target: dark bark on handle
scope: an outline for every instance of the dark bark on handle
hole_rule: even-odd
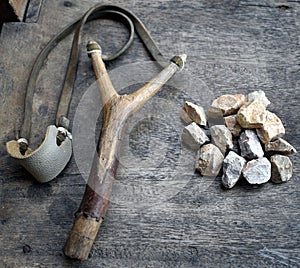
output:
[[[118,116],[120,107],[126,107],[124,101],[116,94],[104,107],[104,111],[103,115],[104,119],[101,134],[99,146],[99,154],[96,153],[93,162],[87,185],[85,191],[84,195],[78,210],[75,215],[75,220],[71,231],[64,248],[65,255],[82,260],[87,260],[89,253],[108,208],[116,171],[118,164],[118,159],[121,142],[125,127],[127,116]],[[124,104],[119,106],[118,104]]]
[[[117,168],[118,162],[117,158],[115,158],[114,164],[112,169],[107,171],[104,176],[102,184],[96,183],[100,180],[95,178],[97,177],[99,160],[98,155],[96,155],[93,164],[88,184],[87,184],[83,198],[79,208],[75,216],[75,220],[72,229],[64,247],[64,251],[67,256],[83,260],[87,259],[91,248],[96,237],[99,229],[108,209],[110,197],[114,180],[115,173]]]

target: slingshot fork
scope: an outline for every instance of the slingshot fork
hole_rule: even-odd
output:
[[[31,71],[27,86],[24,109],[24,118],[22,127],[15,139],[7,143],[7,150],[10,155],[17,160],[40,182],[48,182],[59,174],[67,164],[72,154],[71,134],[68,130],[69,126],[68,113],[75,80],[80,46],[81,32],[86,22],[102,16],[109,16],[109,18],[117,19],[125,24],[129,30],[129,39],[121,49],[111,56],[103,55],[100,46],[94,41],[88,43],[88,53],[91,57],[100,92],[103,105],[103,114],[104,118],[99,145],[99,152],[95,155],[83,198],[80,206],[75,216],[75,220],[71,231],[64,248],[65,254],[72,258],[87,259],[91,248],[107,210],[115,174],[117,168],[119,151],[126,120],[141,107],[179,70],[183,68],[186,59],[186,55],[175,56],[169,61],[164,58],[144,25],[135,14],[128,10],[115,5],[96,5],[87,11],[82,18],[69,25],[52,38],[38,56]],[[74,36],[67,70],[56,114],[56,125],[50,125],[47,129],[46,137],[41,145],[35,150],[29,149],[27,140],[30,136],[33,97],[37,78],[41,68],[50,51],[67,35],[71,33],[76,28]],[[135,31],[140,37],[150,54],[164,69],[147,84],[132,94],[126,95],[117,94],[108,76],[103,60],[113,60],[127,50],[132,43]]]
[[[8,153],[31,173],[39,182],[43,183],[48,182],[60,174],[70,160],[72,153],[72,136],[69,130],[69,124],[68,113],[75,81],[80,47],[81,34],[86,22],[102,17],[106,17],[120,21],[129,29],[129,37],[126,43],[115,53],[111,55],[102,55],[102,58],[107,61],[115,59],[127,50],[133,42],[135,30],[137,32],[146,47],[152,56],[161,66],[165,66],[166,60],[159,50],[147,29],[137,16],[130,11],[121,7],[114,5],[100,5],[98,4],[88,10],[83,16],[60,31],[57,35],[53,37],[39,54],[35,61],[28,80],[24,105],[24,115],[22,127],[16,131],[16,139],[9,141],[6,145]],[[76,30],[73,39],[67,70],[57,108],[56,119],[56,124],[48,126],[44,140],[40,146],[34,150],[29,147],[29,143],[31,131],[33,99],[37,79],[41,68],[44,62],[51,51],[64,37],[71,33],[75,28]]]
[[[73,226],[66,243],[64,249],[65,254],[70,257],[84,260],[88,258],[89,253],[105,215],[107,210],[117,167],[120,146],[127,119],[131,115],[144,105],[177,71],[183,68],[186,58],[185,54],[173,57],[170,62],[163,70],[144,86],[133,93],[128,95],[119,95],[115,90],[107,73],[105,66],[101,57],[101,48],[95,41],[89,41],[87,48],[88,52],[92,59],[93,66],[99,89],[103,106],[103,122],[98,150],[98,155],[95,156],[86,188],[81,204],[77,212]]]

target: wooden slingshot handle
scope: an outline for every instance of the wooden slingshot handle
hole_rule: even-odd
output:
[[[172,58],[169,65],[163,69],[160,73],[144,86],[132,94],[126,95],[119,95],[115,90],[108,75],[103,61],[101,55],[101,48],[96,42],[90,41],[87,46],[88,52],[91,58],[100,93],[103,106],[103,122],[98,150],[98,154],[95,156],[83,198],[80,206],[75,216],[75,220],[71,231],[64,247],[64,252],[68,257],[84,260],[88,258],[89,253],[105,215],[108,207],[115,175],[118,163],[119,150],[127,118],[135,112],[147,102],[178,70],[182,69],[186,58],[185,54],[178,56]]]

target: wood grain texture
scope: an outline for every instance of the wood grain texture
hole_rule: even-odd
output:
[[[93,162],[86,188],[81,204],[77,212],[72,229],[64,248],[64,252],[66,256],[77,259],[84,260],[88,259],[90,251],[103,219],[105,218],[111,196],[113,184],[120,156],[120,149],[128,118],[137,111],[156,94],[163,85],[167,83],[180,68],[184,65],[186,58],[176,56],[178,61],[171,62],[158,74],[145,85],[131,94],[118,95],[113,86],[104,63],[101,57],[101,47],[94,41],[90,41],[87,46],[87,49],[90,54],[101,98],[101,102],[103,106],[103,121],[98,149]]]
[[[38,23],[11,23],[3,25],[0,41],[0,115],[1,139],[0,164],[1,168],[0,183],[0,267],[7,267],[247,267],[298,267],[300,260],[300,233],[299,155],[292,156],[294,175],[288,183],[277,185],[269,183],[259,187],[251,186],[242,181],[232,190],[226,191],[221,188],[221,178],[210,180],[193,173],[193,154],[181,145],[180,137],[183,126],[179,116],[180,108],[184,100],[193,101],[207,108],[213,99],[224,93],[244,93],[260,89],[264,90],[272,103],[270,109],[281,118],[286,128],[286,139],[300,151],[299,80],[300,3],[296,1],[191,1],[111,1],[134,11],[149,29],[164,55],[171,57],[178,53],[188,53],[188,62],[184,71],[180,73],[129,122],[126,132],[110,206],[107,216],[101,226],[101,237],[96,239],[89,258],[86,262],[73,261],[63,256],[62,249],[73,221],[73,215],[79,204],[86,184],[76,153],[63,173],[51,183],[40,185],[23,169],[10,160],[5,150],[5,142],[14,138],[14,125],[20,123],[26,80],[34,60],[40,50],[59,29],[81,15],[96,1],[81,0],[65,1],[44,0]],[[34,146],[41,143],[46,127],[55,121],[55,109],[66,68],[71,39],[67,37],[50,55],[40,74],[35,95],[32,140]],[[112,51],[125,41],[127,32],[120,24],[106,20],[89,23],[82,39],[82,51],[70,114],[71,123],[81,126],[84,133],[87,122],[73,122],[81,100],[94,81],[90,59],[86,56],[85,45],[89,39],[95,39],[102,44],[104,53]],[[150,58],[137,37],[132,47],[118,59],[107,64],[114,85],[119,93],[132,93],[146,81],[148,72],[155,70],[155,64],[147,62]],[[26,244],[31,245],[31,253],[24,254],[22,248]],[[97,99],[90,100],[90,107],[97,107]],[[98,136],[100,123],[93,132]],[[123,88],[119,80],[125,81],[127,86]]]

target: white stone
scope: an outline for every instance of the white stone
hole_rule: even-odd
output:
[[[260,158],[253,160],[249,161],[245,166],[243,170],[243,175],[247,181],[251,184],[261,184],[265,183],[270,180],[271,176],[271,165],[270,161],[266,158],[264,158],[266,157]]]
[[[232,188],[237,182],[241,176],[243,168],[246,163],[245,159],[234,152],[230,151],[223,161],[223,169],[222,184],[227,188]]]
[[[197,150],[201,147],[200,146],[207,142],[209,142],[209,138],[208,138],[203,130],[194,122],[184,128],[183,130],[182,137],[182,141],[193,150]]]
[[[233,148],[232,135],[229,129],[224,125],[215,125],[210,128],[211,137],[214,144],[220,149],[223,154],[225,154],[228,149],[232,149]]]
[[[266,96],[264,91],[260,90],[256,91],[254,91],[248,94],[247,97],[247,102],[251,102],[255,100],[259,101],[266,107],[271,103]]]

